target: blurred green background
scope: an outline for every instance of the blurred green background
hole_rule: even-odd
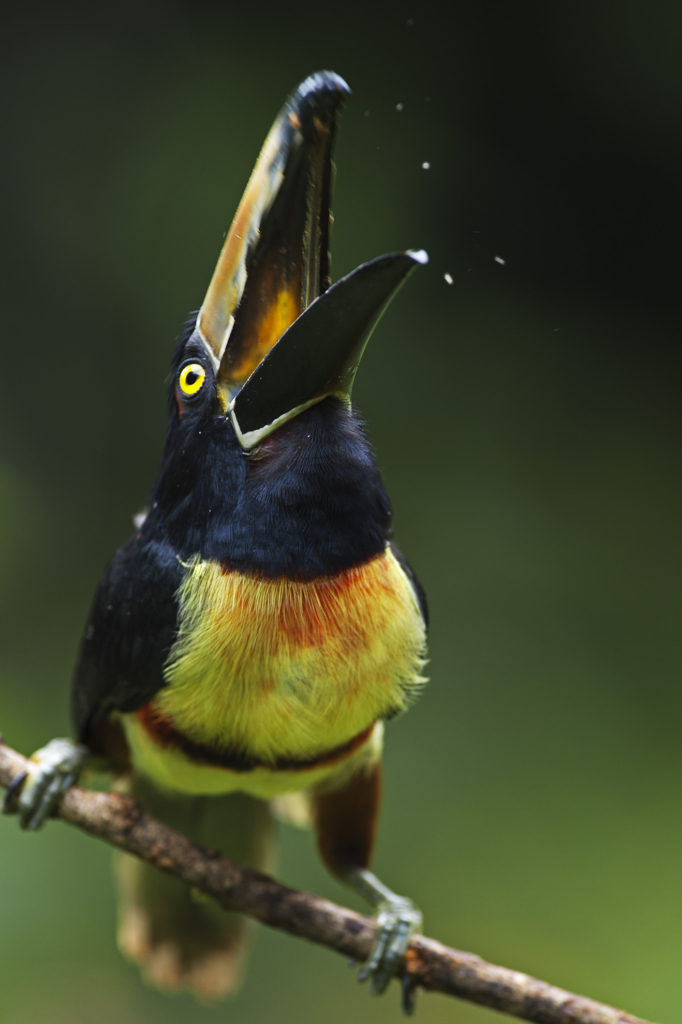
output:
[[[69,676],[87,607],[104,564],[128,533],[156,472],[165,425],[165,378],[174,338],[187,312],[199,305],[227,227],[267,129],[291,87],[322,66],[344,74],[354,91],[338,143],[334,276],[386,250],[424,246],[432,257],[391,308],[369,347],[355,388],[395,506],[396,537],[425,583],[432,610],[430,684],[417,707],[389,727],[386,755],[387,790],[376,867],[382,878],[422,906],[428,935],[666,1024],[682,1020],[682,792],[681,697],[680,274],[682,259],[682,9],[677,3],[468,1],[441,10],[424,2],[334,7],[138,0],[126,3],[27,5],[5,14],[2,30],[2,336],[6,370],[0,405],[0,727],[9,743],[27,753],[67,729]],[[0,822],[0,1001],[3,1024],[181,1024],[398,1020],[397,992],[372,1000],[338,956],[261,928],[243,992],[213,1011],[148,990],[115,949],[111,849],[54,822],[35,837],[3,818]],[[359,907],[325,872],[308,834],[282,828],[280,878]],[[493,1022],[493,1012],[422,993],[419,1021]]]

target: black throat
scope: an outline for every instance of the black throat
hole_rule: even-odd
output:
[[[143,527],[143,540],[163,539],[169,542],[183,561],[196,555],[219,562],[228,570],[251,571],[267,577],[283,576],[303,580],[332,575],[363,563],[384,550],[390,531],[390,505],[362,427],[354,413],[338,400],[329,397],[298,416],[271,435],[255,455],[244,456],[228,420],[208,414],[198,419],[172,416],[160,471],[152,493],[150,512]]]

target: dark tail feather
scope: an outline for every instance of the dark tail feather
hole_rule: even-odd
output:
[[[253,923],[236,913],[227,912],[178,880],[127,854],[117,857],[116,871],[120,894],[118,940],[121,952],[140,965],[145,979],[160,990],[191,990],[200,1002],[212,1003],[236,991],[241,981]],[[273,872],[273,824],[267,804],[243,794],[211,797],[189,797],[162,793],[143,778],[136,777],[129,791],[154,816],[194,841],[259,870]]]

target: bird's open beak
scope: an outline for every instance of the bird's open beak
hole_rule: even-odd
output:
[[[248,451],[260,444],[269,434],[301,412],[330,395],[349,403],[354,378],[369,337],[384,311],[407,277],[417,266],[428,261],[427,253],[409,251],[388,254],[361,266],[332,286],[295,321],[257,367],[230,404],[230,413],[234,430],[243,448]]]
[[[228,234],[197,320],[197,327],[215,365],[224,399],[244,382],[299,314],[329,285],[329,239],[334,166],[332,157],[339,111],[350,90],[344,81],[333,73],[323,72],[310,76],[287,100],[267,137]]]
[[[309,77],[288,99],[268,135],[229,232],[197,320],[196,329],[215,367],[220,405],[230,416],[238,441],[247,452],[298,413],[330,395],[349,401],[353,378],[369,335],[396,291],[416,265],[428,261],[425,253],[394,253],[365,264],[330,288],[329,243],[334,172],[333,151],[339,112],[350,90],[344,81],[332,72],[321,72]]]

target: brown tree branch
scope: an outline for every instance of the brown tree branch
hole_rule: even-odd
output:
[[[372,944],[374,921],[307,892],[293,890],[260,873],[245,868],[215,852],[205,850],[144,813],[135,800],[114,792],[102,793],[74,787],[65,794],[56,816],[174,875],[218,901],[226,909],[241,911],[265,924],[328,947],[344,955],[361,961],[367,958]],[[417,936],[412,939],[406,958],[406,967],[416,985],[502,1011],[539,1024],[647,1024],[643,1020],[619,1010],[563,990],[522,973],[485,962],[477,956],[446,947],[435,940]],[[4,744],[0,735],[0,785],[5,787],[28,765],[25,758]]]

